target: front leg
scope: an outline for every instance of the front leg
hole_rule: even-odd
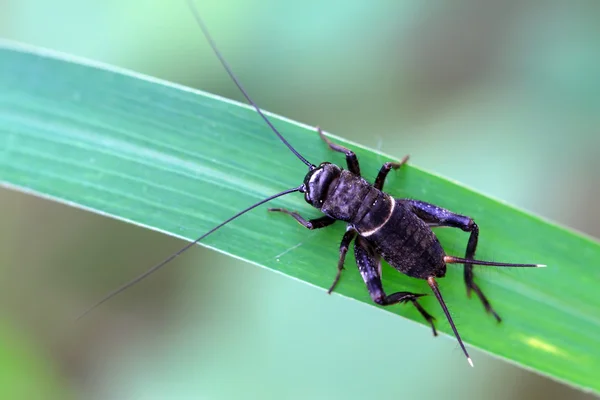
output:
[[[304,227],[311,230],[323,228],[333,224],[336,220],[328,216],[324,216],[319,218],[307,220],[300,215],[296,212],[290,211],[286,209],[278,208],[269,208],[268,211],[275,212],[281,212],[287,214],[291,216]]]
[[[346,154],[346,159],[348,170],[356,175],[360,176],[360,170],[359,163],[357,157],[353,151],[335,143],[329,140],[324,134],[320,127],[317,127],[318,132],[322,140],[325,141],[332,150]]]
[[[434,317],[429,314],[417,301],[418,298],[424,296],[424,294],[418,294],[407,292],[397,292],[387,296],[383,289],[381,279],[381,263],[380,256],[376,254],[373,248],[365,238],[358,236],[355,242],[355,257],[359,270],[373,301],[378,304],[384,306],[402,303],[412,302],[419,312],[427,321],[431,326],[435,337],[437,334],[434,323]]]
[[[420,218],[431,226],[448,227],[458,228],[466,232],[470,232],[469,238],[465,255],[466,260],[474,258],[479,236],[479,228],[472,218],[463,215],[457,214],[432,204],[415,200],[401,200],[410,205],[413,212]],[[473,265],[465,262],[464,267],[464,278],[467,289],[467,294],[470,298],[471,290],[475,292],[483,304],[486,311],[492,314],[498,322],[502,322],[500,316],[495,312],[486,296],[483,293],[478,285],[474,282]]]

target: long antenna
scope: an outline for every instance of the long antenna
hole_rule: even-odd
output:
[[[525,264],[505,263],[468,259],[450,256],[445,256],[444,259],[445,262],[451,264],[457,263],[464,264],[468,264],[488,266],[505,267],[534,267],[538,268],[547,266],[543,264]]]
[[[218,49],[214,40],[210,34],[197,9],[193,0],[188,0],[187,3],[205,37],[209,43],[213,51],[232,80],[246,99],[279,138],[289,149],[293,154],[312,170],[316,167],[307,160],[296,150],[293,147],[280,133],[252,99],[240,83],[227,62]]]
[[[429,285],[433,291],[444,312],[455,335],[470,365],[473,367],[473,363],[458,332],[456,327],[452,319],[448,309],[443,299],[436,282],[433,276],[427,279]]]
[[[269,201],[287,194],[303,190],[303,186],[291,189],[278,193],[258,202],[243,210],[221,223],[192,242],[189,243],[182,248],[148,270],[105,296],[90,307],[77,317],[77,321],[102,304],[125,290],[138,283],[167,264],[174,259],[189,249],[200,241],[216,231],[228,223],[234,220],[249,211]]]

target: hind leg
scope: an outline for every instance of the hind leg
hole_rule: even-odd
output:
[[[474,258],[479,236],[479,228],[472,218],[463,215],[457,214],[437,206],[425,202],[414,200],[401,200],[410,205],[414,213],[420,218],[432,227],[450,227],[457,228],[470,233],[465,255],[466,260]],[[472,290],[476,293],[484,306],[487,312],[492,314],[498,322],[501,322],[501,318],[494,310],[489,301],[480,288],[474,281],[473,264],[464,263],[464,278],[467,289],[467,295],[470,297]]]
[[[411,302],[430,325],[432,329],[434,336],[438,336],[434,324],[434,317],[427,312],[416,300],[425,295],[408,292],[399,292],[388,295],[383,290],[381,279],[381,263],[380,258],[373,250],[368,241],[359,235],[355,241],[355,254],[357,265],[371,297],[375,303],[385,306],[394,304]]]

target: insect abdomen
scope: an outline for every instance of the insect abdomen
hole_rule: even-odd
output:
[[[393,209],[387,221],[377,230],[363,234],[376,249],[379,254],[392,266],[401,272],[411,277],[425,279],[431,276],[444,277],[446,268],[444,260],[445,253],[437,238],[425,222],[419,218],[400,200],[395,199]]]

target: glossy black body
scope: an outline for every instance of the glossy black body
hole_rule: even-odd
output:
[[[310,168],[299,191],[304,192],[305,200],[325,215],[319,218],[307,220],[296,212],[278,208],[269,210],[289,214],[307,229],[320,229],[339,221],[347,222],[347,230],[341,241],[339,252],[338,272],[329,290],[330,294],[339,281],[349,246],[354,240],[354,252],[358,268],[373,302],[383,305],[411,302],[430,324],[435,335],[434,319],[418,302],[418,298],[424,295],[408,292],[385,293],[381,279],[382,272],[381,263],[382,258],[398,271],[410,277],[426,280],[439,301],[464,352],[468,355],[444,302],[435,279],[445,276],[447,256],[431,228],[444,226],[457,228],[470,233],[466,251],[464,276],[468,294],[475,291],[486,309],[500,321],[499,317],[474,281],[473,265],[468,262],[473,260],[478,240],[478,227],[471,218],[457,214],[432,204],[410,199],[396,199],[382,190],[389,170],[399,168],[408,160],[407,156],[401,163],[387,162],[382,166],[373,184],[366,181],[361,175],[358,159],[352,151],[328,140],[319,128],[319,134],[332,150],[345,153],[348,170],[327,162]]]
[[[409,202],[401,199],[396,199],[376,188],[363,178],[332,164],[322,164],[317,170],[309,172],[307,182],[313,181],[316,185],[308,185],[306,193],[310,199],[313,192],[318,193],[317,201],[307,201],[312,205],[319,209],[326,215],[334,219],[346,222],[361,236],[368,242],[383,259],[400,272],[414,278],[426,279],[432,276],[443,277],[447,269],[444,260],[445,253],[438,239],[428,225],[414,213]]]

